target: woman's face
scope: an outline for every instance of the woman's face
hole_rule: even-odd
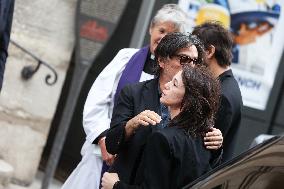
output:
[[[181,107],[181,103],[183,99],[185,92],[184,83],[183,85],[182,76],[182,71],[179,71],[173,78],[171,81],[165,84],[165,88],[162,92],[162,95],[160,99],[161,103],[171,108],[179,108]]]
[[[157,46],[162,38],[169,33],[178,32],[178,30],[172,22],[167,21],[165,22],[159,22],[154,25],[151,27],[150,28],[150,50],[153,55]]]

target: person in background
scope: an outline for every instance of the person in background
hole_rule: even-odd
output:
[[[147,139],[153,131],[167,129],[168,124],[172,118],[168,110],[167,105],[160,102],[159,98],[164,95],[166,84],[172,80],[175,74],[181,70],[182,66],[187,65],[204,65],[204,49],[202,44],[196,36],[179,33],[172,33],[165,36],[158,45],[155,51],[156,60],[158,64],[157,75],[154,79],[139,83],[127,86],[121,91],[120,96],[114,108],[113,114],[111,122],[111,127],[108,131],[106,137],[106,147],[108,152],[116,156],[115,161],[108,171],[113,173],[117,173],[120,179],[127,184],[134,184],[137,177],[137,169],[140,164]],[[184,118],[190,120],[187,124],[197,124],[198,118],[202,112],[198,112],[195,108],[202,108],[196,105],[200,102],[195,99],[192,103],[192,110],[186,110],[193,113]],[[204,145],[202,141],[195,144],[198,152],[199,147]],[[204,166],[199,164],[194,161],[190,166]],[[178,170],[181,165],[176,164],[172,169]],[[189,159],[192,158],[190,151],[187,154]],[[209,166],[206,159],[205,161],[206,167]],[[146,173],[151,175],[151,171]],[[155,125],[150,128],[149,125]],[[207,159],[212,156],[206,156]],[[159,163],[153,160],[153,163]],[[175,87],[178,85],[173,83]],[[207,151],[211,154],[209,150]]]
[[[89,92],[84,106],[83,117],[83,125],[86,136],[86,140],[81,150],[82,160],[63,185],[62,189],[93,188],[99,188],[102,172],[106,171],[108,168],[106,164],[110,165],[113,162],[114,156],[108,153],[105,146],[105,139],[106,131],[109,129],[112,116],[113,107],[116,102],[116,98],[123,87],[128,84],[145,81],[154,78],[154,73],[156,64],[154,60],[154,51],[162,38],[168,33],[177,32],[185,32],[186,25],[188,20],[186,14],[175,4],[166,4],[158,11],[152,20],[149,28],[150,40],[150,44],[140,49],[126,48],[121,50],[98,76],[92,86]],[[222,137],[219,130],[213,130],[212,132],[208,132],[206,140],[208,148],[217,149],[222,141]],[[211,142],[210,139],[216,139]]]
[[[214,124],[214,116],[219,106],[218,105],[220,88],[219,83],[204,66],[198,66],[184,65],[183,69],[176,74],[171,81],[165,84],[160,101],[164,105],[168,106],[171,119],[167,128],[156,130],[157,126],[146,126],[154,130],[146,140],[146,147],[142,154],[141,162],[138,167],[133,184],[127,184],[118,173],[105,173],[102,179],[102,189],[125,189],[129,188],[162,189],[174,189],[181,188],[199,177],[210,170],[210,152],[204,146],[202,140],[202,135],[210,129]],[[137,134],[142,131],[137,128],[134,128]]]
[[[10,35],[11,31],[13,16],[14,9],[14,5],[15,1],[13,0],[0,0],[0,92],[1,92],[4,74],[6,61],[8,56],[8,47],[10,39]]]
[[[229,31],[224,28],[220,23],[216,22],[208,22],[201,25],[195,27],[192,33],[193,34],[198,36],[204,44],[206,53],[206,63],[209,69],[215,77],[219,79],[221,83],[221,96],[220,107],[217,114],[214,128],[215,127],[221,130],[224,137],[223,150],[223,162],[230,160],[232,157],[237,135],[239,128],[241,119],[242,105],[243,107],[241,92],[237,82],[234,76],[230,67],[231,63],[232,55],[232,50],[233,42],[232,37]]]

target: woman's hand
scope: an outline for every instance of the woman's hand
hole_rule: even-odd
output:
[[[102,180],[102,184],[101,182],[102,188],[103,189],[112,189],[114,185],[118,180],[119,182],[119,178],[117,173],[111,173],[105,172],[103,175]]]
[[[145,110],[131,119],[127,122],[125,128],[126,132],[126,136],[128,137],[132,135],[134,131],[138,128],[139,125],[148,126],[149,124],[154,125],[155,125],[161,121],[161,117],[156,113],[154,111],[146,110]]]
[[[222,133],[219,129],[213,128],[212,129],[210,132],[207,132],[204,138],[204,145],[205,145],[207,149],[211,149],[216,150],[220,148],[222,146],[223,142],[223,138]]]

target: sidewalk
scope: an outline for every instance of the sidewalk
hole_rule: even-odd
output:
[[[11,183],[7,188],[8,189],[41,189],[41,184],[43,176],[43,172],[39,171],[36,176],[34,181],[31,185],[27,187],[16,185]],[[49,187],[49,189],[60,189],[63,183],[61,183],[61,182],[57,180],[53,180],[52,184]]]

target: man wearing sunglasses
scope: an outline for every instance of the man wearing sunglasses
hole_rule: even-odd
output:
[[[230,160],[232,156],[235,144],[236,138],[240,123],[241,119],[241,111],[243,106],[241,93],[237,82],[234,76],[230,67],[232,56],[232,51],[233,41],[229,31],[224,28],[218,23],[205,23],[201,25],[196,27],[195,27],[192,33],[193,34],[198,36],[204,44],[205,48],[206,56],[206,63],[208,67],[211,71],[215,77],[219,79],[221,83],[221,96],[220,107],[216,117],[215,126],[216,128],[220,129],[224,137],[223,150],[223,162]]]
[[[178,58],[181,65],[185,65],[191,63],[196,64],[197,62],[197,58],[192,58],[186,55],[180,54],[175,55],[173,56]]]
[[[132,85],[129,85],[122,89],[116,105],[115,105],[111,122],[111,127],[107,133],[105,141],[108,152],[112,154],[117,154],[116,159],[108,172],[116,172],[121,180],[128,184],[132,184],[136,176],[136,171],[139,165],[143,151],[147,138],[151,133],[153,127],[149,127],[149,125],[157,125],[153,128],[161,129],[166,128],[170,117],[166,106],[160,103],[160,97],[164,88],[166,83],[172,80],[173,76],[186,64],[203,64],[204,56],[203,44],[194,36],[189,36],[179,33],[173,33],[167,35],[163,38],[155,51],[156,59],[158,64],[157,75],[155,79]],[[220,147],[223,139],[216,135],[215,142],[220,143],[219,147]]]

